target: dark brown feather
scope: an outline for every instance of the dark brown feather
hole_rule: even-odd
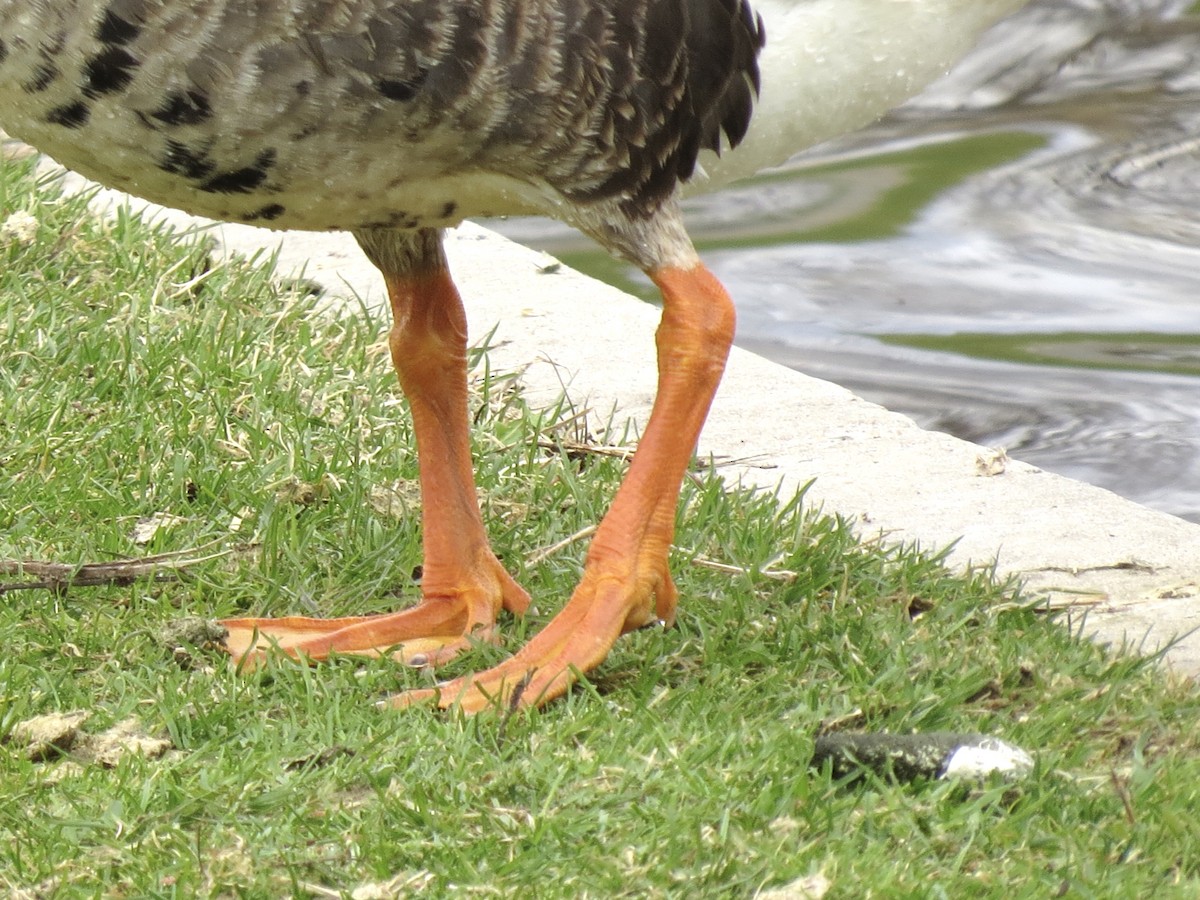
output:
[[[618,8],[614,36],[605,49],[616,94],[608,105],[617,147],[629,157],[627,164],[611,168],[607,177],[598,185],[576,194],[581,200],[622,196],[624,210],[634,216],[651,214],[679,183],[692,177],[701,148],[721,152],[722,134],[732,148],[746,135],[759,82],[758,55],[766,40],[761,20],[744,0],[652,0],[648,3],[627,4],[627,17]]]

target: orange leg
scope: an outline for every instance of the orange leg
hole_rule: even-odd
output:
[[[620,634],[657,621],[673,622],[678,596],[667,567],[678,493],[700,431],[719,382],[733,337],[734,311],[726,291],[707,269],[698,264],[691,268],[662,268],[650,274],[663,293],[664,310],[656,341],[659,367],[658,393],[647,427],[626,477],[592,542],[581,581],[564,609],[516,655],[488,671],[459,678],[434,689],[406,692],[383,702],[399,707],[434,698],[440,707],[456,706],[470,713],[493,706],[539,705],[564,693],[574,680],[603,661]]]
[[[290,617],[274,619],[240,618],[222,622],[230,630],[225,647],[242,664],[254,665],[274,647],[296,658],[319,660],[333,653],[373,656],[388,654],[412,664],[442,664],[474,641],[491,639],[500,608],[521,614],[529,604],[528,594],[511,578],[491,551],[478,507],[470,455],[467,406],[466,319],[461,300],[447,270],[436,232],[427,232],[395,248],[405,252],[370,254],[384,272],[394,317],[389,346],[400,382],[410,404],[419,457],[424,545],[422,601],[411,609],[383,615],[329,619]]]

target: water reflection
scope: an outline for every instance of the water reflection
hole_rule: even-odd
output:
[[[1031,463],[1114,490],[1138,501],[1200,522],[1200,222],[1200,25],[1172,3],[1129,0],[1104,4],[1062,1],[1038,3],[999,30],[952,76],[877,127],[808,154],[745,185],[688,201],[689,226],[707,260],[738,300],[740,343],[784,363],[838,383],[934,428],[997,447]],[[500,228],[521,241],[545,247],[577,267],[649,296],[640,276],[603,256],[566,229],[539,221],[511,220]]]

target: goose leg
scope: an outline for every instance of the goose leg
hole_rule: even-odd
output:
[[[384,704],[401,707],[434,698],[440,707],[456,706],[470,713],[493,706],[539,705],[560,695],[582,674],[601,663],[620,634],[657,621],[673,622],[677,593],[667,567],[678,494],[698,436],[721,377],[733,335],[734,307],[722,286],[700,263],[690,267],[666,267],[649,272],[663,294],[664,310],[656,340],[659,366],[658,394],[643,437],[625,478],[590,547],[581,582],[563,610],[516,655],[488,671],[458,678],[435,689],[406,692],[387,699]]]
[[[317,660],[334,653],[376,656],[388,653],[403,661],[420,664],[443,663],[474,641],[491,639],[500,608],[521,614],[529,604],[528,594],[509,576],[490,548],[478,506],[470,455],[467,402],[466,319],[461,300],[447,268],[438,231],[428,230],[411,233],[381,231],[356,234],[371,260],[383,271],[394,316],[389,345],[401,386],[409,401],[419,456],[424,554],[421,603],[410,609],[382,615],[325,619],[303,617],[230,619],[221,623],[230,631],[225,647],[243,665],[254,665],[275,648],[293,657]]]

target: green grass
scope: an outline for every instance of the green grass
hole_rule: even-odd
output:
[[[123,217],[101,222],[11,165],[0,173],[0,359],[0,557],[83,563],[213,545],[235,551],[192,567],[176,582],[0,593],[0,833],[0,892],[16,897],[391,896],[742,897],[819,872],[831,882],[829,897],[1193,897],[1200,888],[1198,693],[1140,660],[1104,654],[986,578],[947,574],[936,556],[858,542],[842,521],[804,512],[799,499],[727,492],[708,475],[687,483],[680,509],[676,567],[682,599],[678,628],[630,634],[586,684],[543,711],[504,717],[377,711],[372,700],[430,677],[386,660],[276,665],[253,677],[236,676],[213,649],[176,654],[157,635],[181,617],[385,610],[415,600],[419,542],[414,503],[381,504],[380,497],[407,496],[416,471],[409,423],[381,342],[384,324],[353,311],[331,318],[248,262],[215,262],[205,249]],[[597,520],[624,470],[620,460],[539,451],[533,439],[567,429],[568,408],[535,411],[479,357],[475,438],[482,497],[498,552],[534,594],[539,613],[504,625],[510,649],[554,613],[579,573],[583,548],[577,543],[533,565],[529,555]],[[807,767],[815,735],[828,728],[996,733],[1037,753],[1037,771],[1018,784],[893,783],[876,775],[850,782]],[[129,718],[173,748],[159,759],[129,753],[106,767],[78,749],[33,761],[11,735],[33,715],[89,711],[83,730],[94,736]],[[136,521],[163,513],[176,517],[144,546],[130,539]],[[694,564],[696,554],[744,568],[732,575]],[[454,670],[495,661],[504,649],[482,649]],[[766,567],[796,573],[784,582],[761,574]]]

